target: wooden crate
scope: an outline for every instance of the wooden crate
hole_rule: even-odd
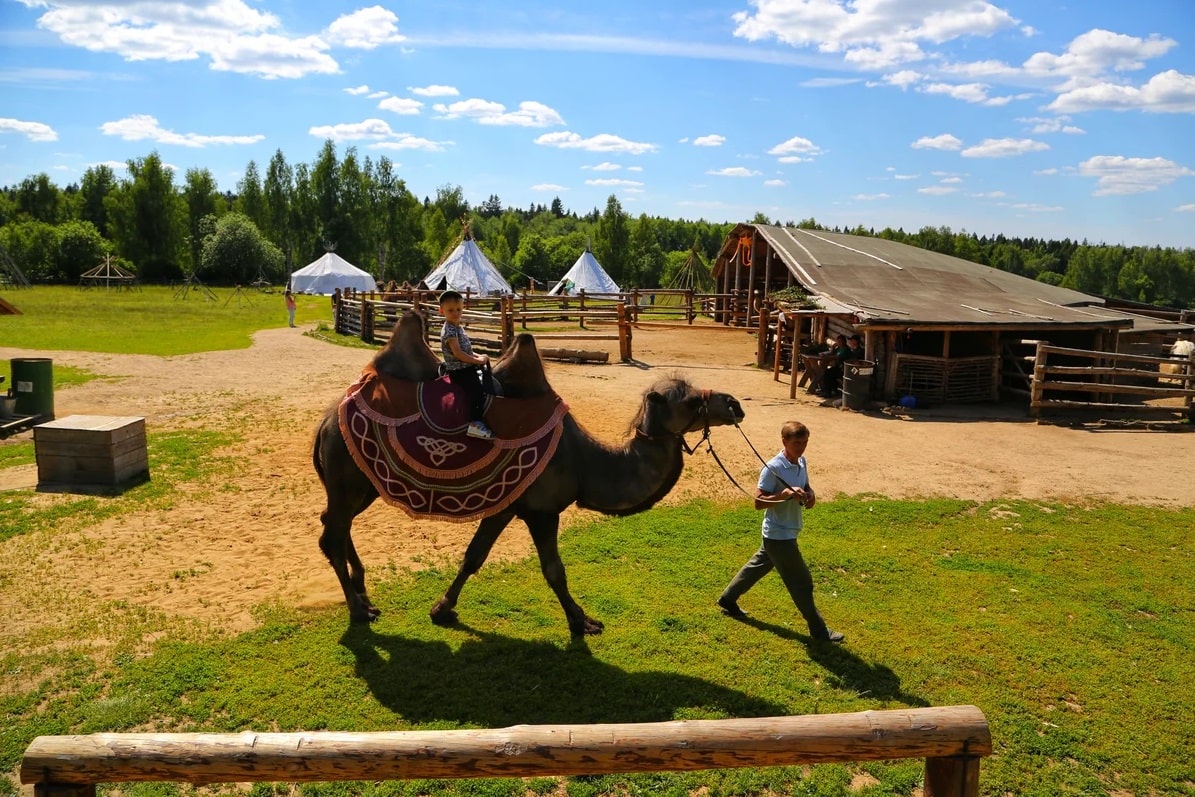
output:
[[[99,488],[114,487],[130,481],[148,477],[147,443],[144,418],[82,415],[73,415],[33,427],[39,488],[95,487]]]

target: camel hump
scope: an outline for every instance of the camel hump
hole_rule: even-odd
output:
[[[527,333],[517,335],[513,344],[504,356],[494,365],[493,374],[503,386],[505,397],[522,398],[545,395],[553,392],[547,379],[542,360],[533,336]]]
[[[423,315],[415,310],[408,310],[401,315],[392,332],[390,339],[373,359],[373,365],[378,372],[409,381],[426,381],[438,377],[439,359],[428,345],[426,339],[426,323]]]

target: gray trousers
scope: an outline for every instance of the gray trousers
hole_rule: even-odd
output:
[[[816,639],[826,639],[829,630],[814,603],[812,576],[801,555],[796,540],[772,540],[763,538],[761,547],[740,570],[723,591],[721,600],[726,603],[736,603],[739,598],[773,569],[778,572],[792,599],[808,625],[811,636]]]

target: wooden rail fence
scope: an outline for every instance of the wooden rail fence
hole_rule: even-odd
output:
[[[1030,405],[1031,414],[1038,415],[1046,409],[1107,409],[1137,413],[1192,414],[1192,402],[1195,397],[1195,354],[1186,362],[1172,358],[1058,347],[1038,341],[1034,358]],[[1158,373],[1158,365],[1176,364],[1185,365],[1185,372],[1175,375]],[[1151,405],[1142,402],[1170,398],[1182,398],[1181,406]],[[1084,394],[1089,396],[1088,400],[1063,397],[1047,399],[1047,393]],[[1135,396],[1143,403],[1113,400],[1114,396]],[[1092,363],[1075,365],[1075,361]]]
[[[276,733],[136,733],[38,737],[27,747],[20,769],[20,782],[34,785],[34,797],[94,797],[97,784],[156,781],[192,783],[293,782],[528,777],[693,770],[925,758],[924,797],[978,797],[980,759],[992,753],[991,735],[983,712],[970,705],[807,716],[624,724],[515,726],[501,729],[359,733],[344,732]]]

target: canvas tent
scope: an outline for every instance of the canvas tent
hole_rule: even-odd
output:
[[[296,293],[331,295],[338,288],[343,289],[350,288],[360,291],[373,291],[377,289],[376,280],[367,272],[354,266],[333,252],[328,252],[307,266],[294,272],[290,280],[290,289]]]
[[[583,290],[587,293],[620,293],[620,288],[604,270],[587,247],[560,281],[548,293],[552,295],[575,295]]]
[[[513,289],[484,254],[468,232],[453,251],[422,280],[429,290],[455,290],[462,293],[469,292],[473,295],[485,295],[513,293]]]

